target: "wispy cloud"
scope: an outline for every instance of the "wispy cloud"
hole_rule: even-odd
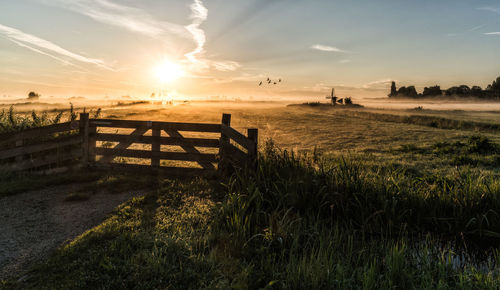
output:
[[[488,32],[486,33],[482,33],[485,35],[500,35],[500,32]]]
[[[184,55],[191,64],[194,70],[200,71],[211,68],[222,71],[234,70],[239,68],[241,65],[235,62],[225,61],[212,61],[203,58],[206,35],[201,26],[208,18],[208,10],[204,5],[203,0],[194,0],[189,6],[191,13],[188,18],[192,21],[189,25],[183,25],[157,19],[152,15],[141,9],[121,4],[116,3],[110,0],[39,0],[44,3],[64,8],[86,16],[98,22],[122,28],[132,32],[148,36],[157,39],[161,39],[168,35],[175,35],[182,38],[191,39],[195,42],[195,48]]]
[[[197,45],[197,47],[192,51],[184,55],[192,62],[197,62],[196,55],[202,53],[204,49],[204,46],[206,42],[206,36],[204,30],[201,29],[200,26],[203,22],[205,22],[208,16],[208,10],[203,4],[201,0],[196,0],[190,5],[191,13],[190,17],[193,22],[185,28],[192,34],[193,38]]]
[[[478,25],[467,30],[464,32],[471,32],[476,31],[486,26],[486,24],[481,24],[483,25]]]
[[[27,48],[28,49],[40,54],[47,56],[56,60],[59,61],[64,64],[67,65],[78,67],[78,66],[64,59],[51,54],[35,48],[17,41],[12,39],[8,39],[21,47]]]
[[[75,65],[69,61],[58,56],[48,53],[51,52],[80,62],[93,64],[99,67],[111,70],[102,60],[86,57],[67,50],[51,42],[21,31],[17,29],[0,24],[0,35],[20,46],[41,54],[55,59],[69,65]]]
[[[500,10],[499,8],[489,7],[479,7],[481,8],[477,8],[477,10],[482,10],[492,12],[498,14],[500,14]]]
[[[159,37],[167,33],[173,33],[180,36],[186,36],[187,31],[182,25],[158,20],[151,15],[140,9],[115,3],[108,0],[40,0],[44,3],[64,8],[89,17],[99,22],[123,28],[130,31],[146,35],[152,37]]]
[[[350,63],[353,61],[350,59],[343,59],[338,62],[341,64],[345,64]]]
[[[384,88],[392,83],[392,81],[396,81],[392,79],[380,79],[382,80],[378,80],[367,83],[362,86],[363,89],[377,89]]]
[[[213,60],[212,65],[216,70],[223,71],[235,71],[242,66],[241,65],[238,62],[230,61],[214,61]]]
[[[341,49],[333,46],[321,45],[322,44],[317,44],[312,46],[311,45],[311,49],[327,52],[348,53],[347,52],[347,51]]]
[[[199,27],[208,19],[208,9],[206,8],[201,0],[194,0],[194,2],[189,6],[191,10],[190,19],[193,20],[191,24],[186,26],[186,29],[191,33],[192,37],[196,44],[196,46],[194,50],[186,54],[185,57],[196,67],[194,70],[202,71],[211,68],[216,70],[225,72],[230,71],[234,71],[240,68],[242,66],[238,62],[232,61],[225,61],[211,60],[202,58],[205,51],[204,48],[206,41],[206,35],[204,30]]]

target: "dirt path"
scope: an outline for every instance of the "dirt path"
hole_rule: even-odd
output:
[[[52,251],[66,241],[73,239],[85,231],[97,225],[116,207],[132,197],[145,194],[139,190],[131,193],[114,194],[100,193],[92,195],[88,200],[80,201],[64,201],[65,197],[81,185],[73,184],[19,194],[0,199],[0,279],[18,275],[35,263],[40,262],[47,258]]]

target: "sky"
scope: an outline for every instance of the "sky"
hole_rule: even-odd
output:
[[[21,97],[34,90],[44,96],[84,96],[88,97],[121,96],[147,97],[159,91],[183,98],[229,97],[246,99],[323,98],[334,86],[338,95],[357,97],[386,97],[392,79],[400,85],[415,85],[417,89],[438,84],[445,88],[462,84],[486,86],[500,75],[500,2],[496,0],[341,0],[59,0],[1,0],[0,5],[0,96]],[[179,78],[163,83],[154,70],[166,60],[174,66]],[[274,81],[267,83],[267,77]]]

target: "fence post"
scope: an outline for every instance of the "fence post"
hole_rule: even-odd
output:
[[[221,127],[221,134],[219,152],[219,156],[220,158],[218,168],[219,172],[223,172],[227,169],[226,163],[227,163],[226,159],[226,155],[225,149],[226,145],[230,142],[229,138],[225,133],[222,127],[225,126],[230,127],[231,121],[231,114],[223,114],[222,118]]]
[[[248,129],[247,131],[248,139],[252,141],[252,147],[248,149],[248,152],[250,164],[251,168],[256,169],[257,169],[258,163],[258,129]]]
[[[89,120],[88,135],[88,161],[90,165],[94,165],[96,161],[96,152],[95,154],[97,144],[96,137],[97,139],[96,133],[97,135],[97,126],[90,126],[90,122]]]
[[[156,129],[153,122],[152,130],[152,134],[153,138],[152,141],[152,153],[151,166],[154,167],[158,167],[160,166],[160,162],[159,153],[161,150],[161,144],[160,140],[161,134],[161,129],[157,128]]]
[[[80,134],[82,138],[82,159],[81,161],[83,166],[87,166],[88,165],[89,157],[89,114],[87,113],[80,113],[80,120],[79,124]]]

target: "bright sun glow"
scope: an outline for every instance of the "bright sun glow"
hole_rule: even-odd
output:
[[[171,60],[166,59],[154,68],[154,73],[158,80],[162,83],[168,83],[174,81],[178,79],[184,75],[184,72],[182,68],[179,64],[169,61]]]

